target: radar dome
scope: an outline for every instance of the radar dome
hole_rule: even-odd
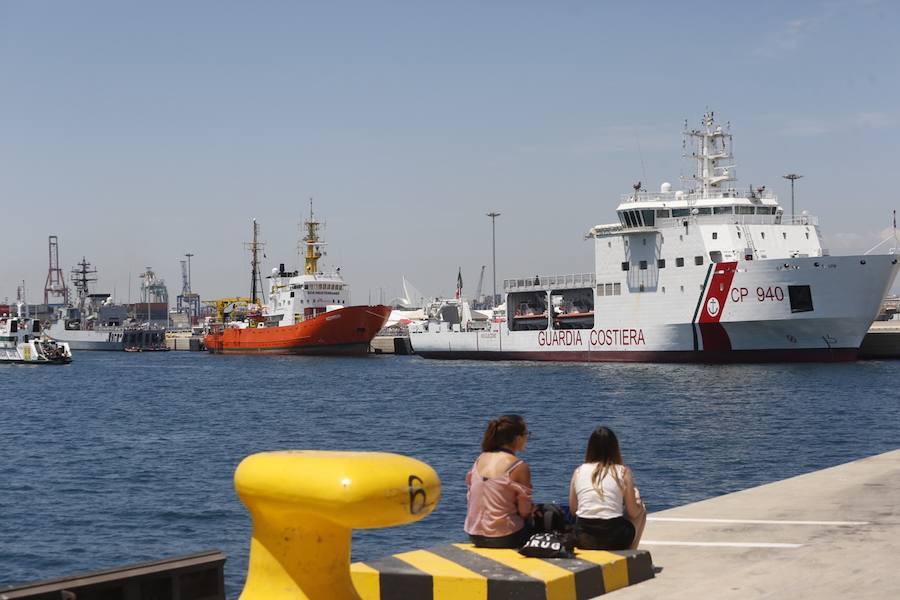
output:
[[[667,182],[663,182],[661,185],[660,190],[663,193],[667,193],[671,191],[671,183]]]
[[[675,194],[676,199],[682,199],[684,196],[684,192],[680,190],[678,191],[676,191]]]

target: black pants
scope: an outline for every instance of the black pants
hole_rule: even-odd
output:
[[[610,519],[589,519],[577,517],[575,526],[576,544],[578,548],[594,550],[619,550],[628,549],[634,540],[635,532],[634,525],[624,517],[618,517]]]
[[[476,547],[487,548],[520,548],[531,537],[532,531],[532,527],[526,522],[525,526],[515,533],[499,537],[491,537],[476,535],[469,535],[470,540]]]

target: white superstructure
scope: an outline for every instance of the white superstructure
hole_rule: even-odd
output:
[[[586,235],[595,245],[594,273],[506,279],[507,321],[493,324],[488,331],[453,331],[434,322],[411,328],[413,349],[425,357],[607,361],[702,361],[851,360],[855,354],[899,268],[894,254],[832,257],[824,247],[817,219],[808,215],[785,215],[775,196],[764,188],[739,190],[732,185],[736,178],[731,151],[731,135],[706,114],[700,128],[684,131],[698,166],[686,191],[674,191],[664,182],[658,192],[643,191],[638,183],[617,207],[618,223],[593,226]]]

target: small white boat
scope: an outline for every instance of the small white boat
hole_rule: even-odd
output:
[[[58,341],[50,337],[43,332],[40,320],[21,316],[22,311],[20,306],[19,316],[0,315],[0,363],[53,364],[67,364],[73,359],[68,343]]]

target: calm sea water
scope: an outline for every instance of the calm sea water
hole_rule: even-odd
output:
[[[614,428],[650,511],[664,509],[900,447],[900,397],[897,361],[828,365],[718,366],[443,362],[411,357],[373,356],[362,358],[278,357],[226,357],[195,353],[128,354],[79,352],[71,365],[60,367],[0,366],[4,392],[0,398],[0,586],[214,548],[227,552],[226,575],[229,597],[236,597],[244,578],[251,520],[233,491],[232,474],[240,459],[253,452],[287,448],[381,450],[407,454],[431,463],[443,480],[443,498],[435,513],[414,525],[355,533],[353,553],[357,560],[461,539],[465,505],[464,475],[474,459],[487,418],[507,411],[524,414],[534,435],[523,456],[532,464],[537,500],[564,500],[572,468],[578,464],[591,428],[601,422]]]

